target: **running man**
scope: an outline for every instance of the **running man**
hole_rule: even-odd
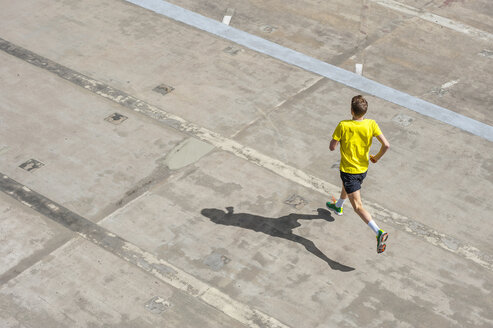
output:
[[[342,215],[344,203],[348,197],[355,211],[368,226],[375,232],[377,241],[377,253],[381,253],[385,251],[388,234],[378,227],[368,211],[363,208],[360,192],[361,185],[366,176],[369,164],[369,159],[376,164],[391,146],[382,133],[377,123],[373,120],[364,118],[368,108],[368,104],[366,100],[363,96],[359,95],[352,98],[351,105],[352,120],[345,120],[340,122],[334,131],[330,145],[330,150],[334,151],[339,142],[341,155],[340,168],[340,174],[342,181],[342,189],[340,197],[337,202],[333,196],[332,202],[327,202],[326,206],[330,209],[334,210],[338,215]],[[374,156],[369,156],[369,152],[372,142],[373,137],[376,137],[381,144],[379,152]]]

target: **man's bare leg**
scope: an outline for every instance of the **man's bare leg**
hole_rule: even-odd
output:
[[[360,216],[363,221],[367,224],[371,221],[372,221],[372,218],[369,212],[364,209],[361,198],[360,191],[361,190],[358,190],[348,195],[346,194],[349,198],[355,212]],[[344,187],[343,188],[343,193],[346,193]],[[341,199],[342,197],[342,192],[341,194]]]
[[[348,195],[349,198],[354,210],[361,218],[375,233],[377,237],[377,252],[380,253],[384,251],[386,247],[385,243],[389,235],[379,228],[377,224],[373,221],[370,213],[364,209],[361,199],[360,190],[358,190]]]

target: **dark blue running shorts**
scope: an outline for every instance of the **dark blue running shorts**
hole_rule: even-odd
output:
[[[351,174],[340,171],[340,175],[345,189],[348,195],[349,194],[350,194],[361,189],[361,185],[363,181],[367,174],[367,172],[366,172],[359,174]]]

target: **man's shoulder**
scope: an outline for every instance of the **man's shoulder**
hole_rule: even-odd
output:
[[[343,120],[341,121],[340,121],[338,125],[342,126],[346,126],[352,123],[352,120]]]

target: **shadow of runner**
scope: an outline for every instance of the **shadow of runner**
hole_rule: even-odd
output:
[[[330,222],[334,221],[329,211],[319,208],[318,215],[291,214],[277,218],[271,218],[254,215],[246,213],[233,213],[234,207],[227,207],[227,212],[219,209],[202,209],[201,214],[209,218],[213,223],[239,227],[267,234],[274,237],[282,238],[299,243],[307,250],[326,262],[332,269],[346,272],[354,270],[354,268],[341,264],[332,260],[319,250],[312,241],[293,233],[293,229],[301,225],[297,220],[303,220],[324,219]]]

